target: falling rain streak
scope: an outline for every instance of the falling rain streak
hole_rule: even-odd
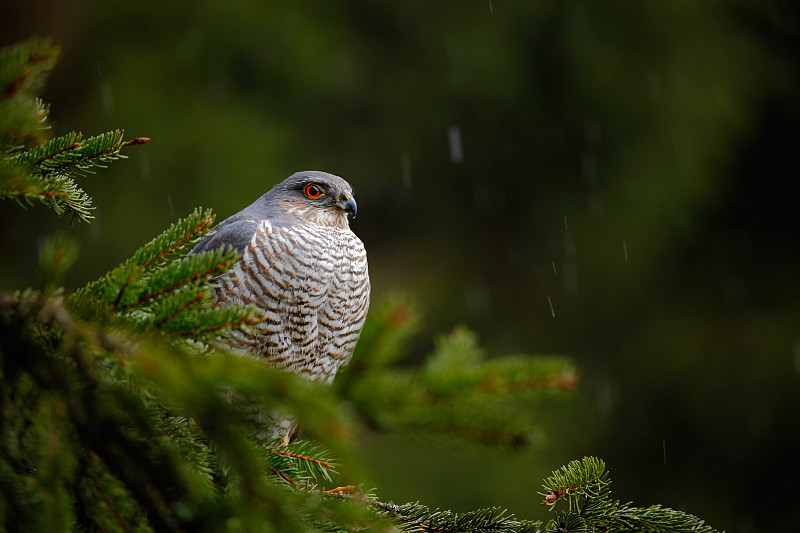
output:
[[[554,308],[552,303],[550,295],[548,293],[547,298],[548,304],[550,309],[552,318],[555,318],[556,315],[555,314]]]
[[[625,240],[622,241],[622,243],[624,256],[624,260],[627,264],[628,260],[628,256],[627,245]]]
[[[462,143],[460,129],[456,126],[449,127],[447,132],[448,136],[449,150],[451,160],[455,163],[461,163],[463,160],[463,156]]]

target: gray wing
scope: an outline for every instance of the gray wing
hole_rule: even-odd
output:
[[[241,255],[249,244],[257,229],[257,222],[250,219],[240,218],[234,215],[221,223],[216,229],[211,232],[192,249],[191,254],[214,250],[223,247],[229,246],[235,248]]]

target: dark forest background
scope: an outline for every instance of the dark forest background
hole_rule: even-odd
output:
[[[37,247],[42,236],[60,229],[79,236],[82,254],[67,283],[74,288],[106,272],[176,219],[200,204],[226,218],[296,170],[321,169],[346,177],[355,187],[360,212],[352,227],[368,248],[375,303],[392,293],[410,294],[426,323],[407,362],[412,364],[429,350],[436,336],[462,323],[475,330],[491,354],[564,353],[581,368],[581,382],[573,397],[541,413],[541,441],[513,453],[454,448],[363,431],[360,450],[382,498],[463,510],[500,504],[525,518],[542,518],[538,482],[553,469],[584,454],[604,457],[613,476],[615,496],[642,505],[659,503],[695,514],[728,531],[792,531],[800,528],[800,455],[800,227],[797,158],[800,135],[800,15],[796,4],[779,0],[710,2],[536,1],[157,2],[5,1],[0,8],[0,45],[36,36],[53,38],[63,53],[42,98],[51,103],[55,135],[77,130],[89,135],[117,128],[153,139],[128,160],[80,182],[98,206],[91,225],[25,212],[7,202],[0,210],[0,289],[22,288],[36,283]]]

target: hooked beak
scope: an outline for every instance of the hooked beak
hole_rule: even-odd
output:
[[[348,214],[348,218],[353,219],[356,217],[357,211],[357,205],[355,199],[351,196],[347,194],[342,194],[339,199],[337,206]]]

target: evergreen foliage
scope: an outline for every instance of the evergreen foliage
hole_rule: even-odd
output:
[[[399,521],[404,530],[412,532],[433,531],[452,531],[536,533],[614,532],[711,533],[716,531],[695,516],[656,505],[646,508],[633,507],[610,498],[610,479],[603,461],[593,457],[586,457],[581,460],[573,461],[552,473],[544,482],[544,504],[552,510],[562,503],[568,508],[556,512],[554,518],[546,522],[521,520],[501,508],[490,508],[464,513],[455,513],[451,511],[432,510],[418,503],[398,505],[377,502],[374,504],[387,515]]]
[[[370,424],[384,430],[399,431],[447,440],[471,441],[509,447],[525,445],[535,441],[537,433],[535,414],[537,405],[541,400],[560,396],[574,388],[577,382],[575,367],[565,358],[557,356],[510,356],[487,360],[475,334],[461,326],[439,338],[434,351],[420,368],[400,369],[388,366],[407,352],[405,342],[416,330],[417,320],[408,304],[398,301],[390,301],[370,311],[370,318],[356,352],[353,367],[342,376],[338,385],[351,400]]]
[[[75,132],[43,142],[43,137],[48,127],[46,121],[50,108],[34,95],[43,85],[58,56],[58,49],[45,41],[31,41],[4,49],[0,53],[0,161],[0,199],[13,199],[23,206],[41,203],[60,215],[72,213],[76,217],[85,221],[91,218],[91,199],[73,180],[124,156],[121,152],[124,147],[145,143],[150,140],[142,137],[124,141],[121,129],[83,140],[81,134]]]
[[[213,213],[198,208],[136,251],[131,258],[96,281],[66,296],[59,284],[78,252],[70,238],[56,234],[41,249],[42,286],[0,295],[0,527],[9,531],[383,531],[704,531],[714,531],[692,516],[660,507],[636,508],[610,499],[609,478],[602,461],[590,458],[571,463],[545,480],[545,505],[552,509],[563,502],[567,507],[548,522],[520,520],[499,507],[464,513],[429,509],[420,503],[393,505],[352,487],[325,490],[339,467],[346,479],[361,479],[352,445],[353,415],[379,429],[512,446],[529,442],[536,429],[531,413],[539,402],[574,388],[576,369],[563,357],[512,357],[487,359],[473,334],[461,327],[439,340],[433,353],[419,369],[396,369],[418,322],[410,306],[402,300],[389,300],[372,311],[353,364],[333,389],[225,352],[223,338],[258,324],[259,315],[251,308],[215,309],[211,296],[213,279],[224,274],[239,257],[234,250],[222,250],[187,256],[192,244],[213,228]],[[59,214],[70,212],[88,221],[89,197],[75,188],[73,197],[62,194],[72,178],[116,158],[123,147],[142,141],[123,142],[120,131],[80,141],[77,133],[42,142],[43,121],[33,123],[27,113],[56,52],[50,45],[35,41],[0,52],[0,99],[19,115],[1,123],[2,196],[25,204],[40,201]],[[226,398],[228,394],[293,415],[312,438],[284,445],[258,440],[254,419]]]

